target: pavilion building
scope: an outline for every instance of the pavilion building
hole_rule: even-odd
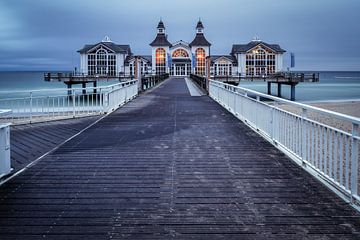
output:
[[[86,45],[79,51],[81,61],[80,68],[80,72],[86,75],[130,75],[135,76],[137,66],[140,66],[141,74],[159,74],[168,73],[172,76],[189,76],[191,73],[202,76],[206,76],[214,78],[246,76],[253,77],[260,77],[270,75],[283,70],[283,54],[286,52],[277,44],[269,44],[256,38],[246,44],[233,44],[230,54],[224,55],[211,55],[211,43],[205,38],[204,31],[204,25],[200,19],[195,28],[195,38],[189,43],[182,40],[172,43],[169,42],[166,34],[166,27],[161,19],[157,26],[157,34],[154,40],[150,43],[151,49],[151,55],[134,55],[131,51],[130,45],[120,45],[113,43],[107,36],[101,42],[91,45]]]

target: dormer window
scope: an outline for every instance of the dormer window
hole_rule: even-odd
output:
[[[158,29],[159,34],[160,33],[164,33],[164,29]]]

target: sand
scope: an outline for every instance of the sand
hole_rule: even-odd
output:
[[[360,118],[360,101],[346,101],[342,102],[326,102],[322,103],[318,102],[314,103],[306,103],[309,105],[325,109]],[[319,113],[309,112],[308,117],[311,119],[325,124],[345,131],[350,133],[352,129],[352,124],[349,122],[326,116]],[[280,107],[285,110],[287,110],[294,113],[299,114],[301,113],[301,109],[292,106],[286,105],[281,105]]]

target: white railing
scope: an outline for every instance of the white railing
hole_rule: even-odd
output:
[[[284,152],[303,166],[308,171],[320,179],[326,184],[343,197],[358,205],[360,201],[359,194],[359,145],[360,139],[358,129],[359,129],[360,119],[346,115],[299,103],[294,102],[271,96],[247,89],[211,80],[209,84],[209,93],[210,97],[217,101],[241,120],[249,125]],[[352,127],[352,132],[347,132],[310,119],[307,117],[310,112],[314,112],[329,117],[351,123]],[[301,114],[298,115],[284,110],[279,107],[280,104],[284,104],[301,109]]]
[[[135,97],[138,93],[137,80],[135,80],[115,84],[108,86],[65,89],[45,89],[39,90],[10,92],[0,91],[0,109],[12,109],[11,113],[0,117],[0,122],[23,123],[27,123],[67,118],[71,118],[103,114],[114,110],[121,105]],[[20,97],[14,98],[10,96],[15,94]]]
[[[10,124],[8,123],[6,124],[0,124],[0,178],[10,173],[12,169],[11,170],[10,149]],[[11,110],[0,110],[0,116],[6,115],[11,113]]]

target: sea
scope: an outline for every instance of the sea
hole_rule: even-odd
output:
[[[53,82],[49,82],[44,80],[44,72],[40,71],[5,71],[1,72],[0,70],[0,99],[7,99],[28,97],[30,92],[32,92],[38,96],[44,95],[65,94],[67,93],[67,86],[62,82],[55,81]],[[98,82],[97,87],[114,84],[119,82],[115,80],[103,80]],[[81,85],[77,84],[72,86],[75,88],[81,88]],[[93,84],[88,84],[87,87],[93,87]],[[1,100],[0,105],[1,107]]]
[[[327,71],[329,72],[320,72],[320,81],[316,83],[301,83],[296,86],[296,101],[303,102],[315,102],[348,101],[360,100],[360,72],[333,72]],[[0,98],[11,98],[22,97],[30,91],[42,89],[65,89],[66,85],[61,82],[48,82],[44,81],[44,72],[37,71],[29,72],[21,71],[19,72],[0,72]],[[240,82],[239,86],[264,93],[267,93],[267,83],[261,80],[252,81],[243,81]],[[282,94],[284,98],[290,98],[290,87],[283,85],[282,88]],[[108,85],[116,83],[116,81],[99,81],[98,86]],[[275,84],[273,84],[272,92],[276,94],[277,89]]]
[[[319,72],[320,76],[319,82],[308,82],[300,83],[297,85],[295,90],[296,94],[296,101],[301,102],[329,102],[352,101],[360,101],[360,72],[344,72],[346,71],[338,72],[332,72],[328,71],[326,72]],[[267,93],[267,82],[257,80],[252,82],[250,81],[241,81],[239,86],[257,91],[263,93]],[[282,85],[282,97],[285,98],[290,99],[290,86]],[[271,84],[272,86],[271,93],[277,95],[277,84]]]

